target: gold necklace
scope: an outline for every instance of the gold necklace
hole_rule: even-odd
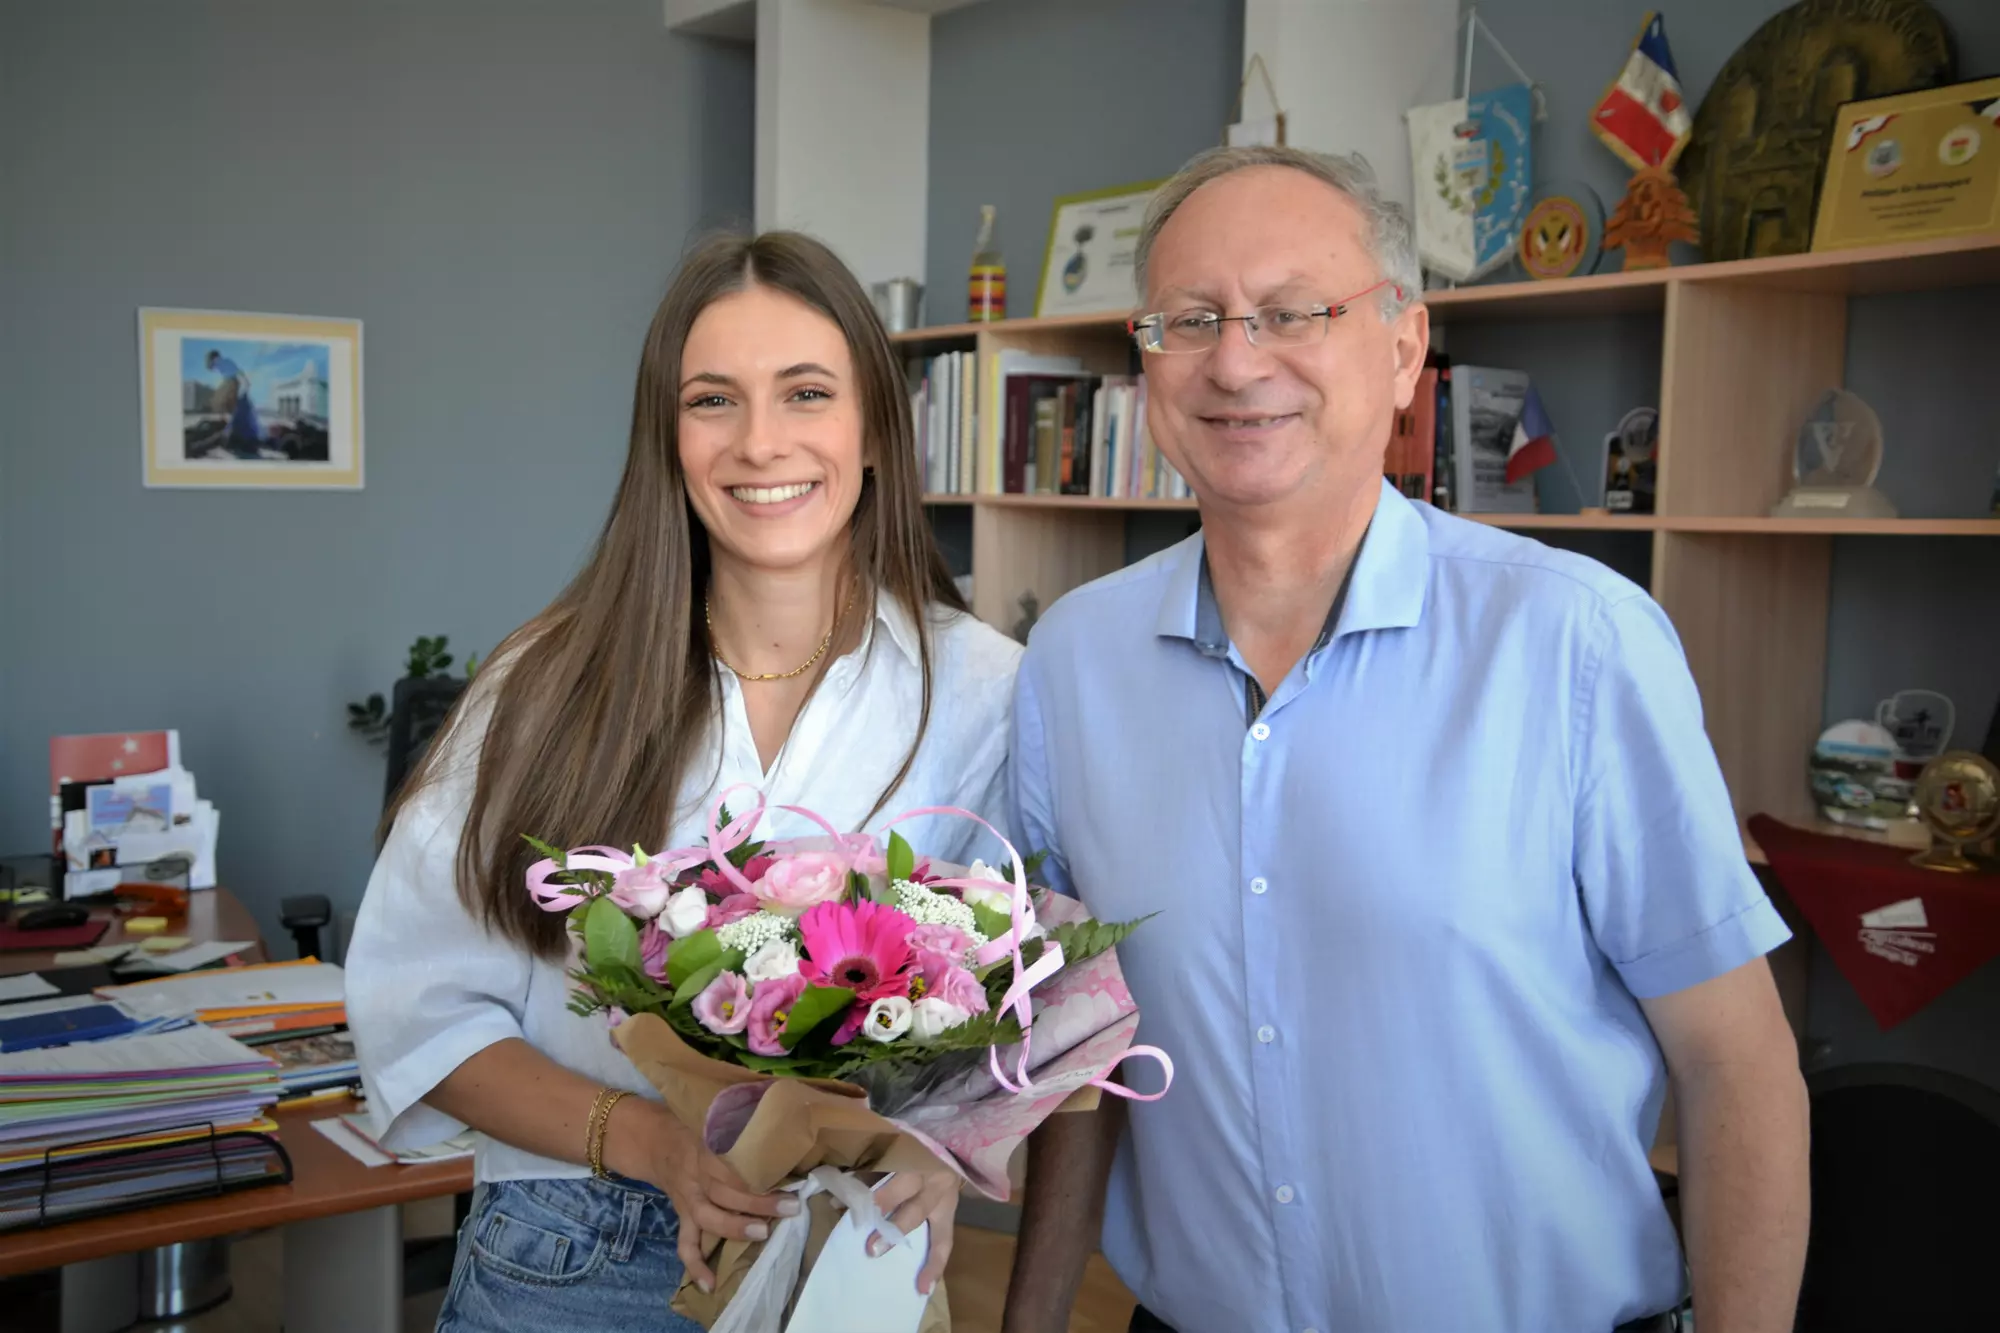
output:
[[[747,673],[736,667],[721,653],[713,627],[709,596],[704,593],[704,619],[712,654],[721,664],[741,680],[748,682],[783,680],[797,677],[812,667],[827,652],[840,625],[854,605],[854,593],[851,587],[849,596],[841,613],[836,617],[819,646],[805,662],[791,671],[776,673]]]

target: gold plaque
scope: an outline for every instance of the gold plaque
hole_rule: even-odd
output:
[[[1956,81],[1956,58],[1942,18],[1924,0],[1800,0],[1772,16],[1728,59],[1703,98],[1677,172],[1698,216],[1703,258],[1714,261],[1797,253],[1811,248],[1816,188],[1826,165],[1840,107],[1851,102],[1935,87]]]
[[[1931,848],[1910,858],[1916,865],[1947,871],[1973,871],[1980,868],[1964,854],[1964,846],[1981,843],[2000,830],[2000,768],[1979,754],[1967,751],[1948,751],[1927,763],[1917,781],[1912,800],[1934,837]]]
[[[1893,241],[1958,236],[2000,229],[2000,77],[1857,103],[1842,107],[1826,167],[1813,240],[1813,250],[1828,250]]]

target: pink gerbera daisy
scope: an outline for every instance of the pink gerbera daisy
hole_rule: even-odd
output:
[[[811,908],[798,920],[805,950],[800,971],[812,984],[851,989],[863,1005],[885,996],[907,993],[907,972],[914,958],[906,937],[916,924],[907,914],[886,905],[865,900],[858,903],[824,902]]]

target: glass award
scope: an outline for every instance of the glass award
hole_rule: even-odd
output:
[[[1874,411],[1859,397],[1843,389],[1828,390],[1802,425],[1793,455],[1794,487],[1771,511],[1772,517],[1799,518],[1821,517],[1897,518],[1897,508],[1872,485],[1881,466],[1883,443],[1882,428]]]

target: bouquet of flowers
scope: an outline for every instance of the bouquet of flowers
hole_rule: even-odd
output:
[[[617,1042],[677,1114],[756,1191],[796,1188],[809,1204],[799,1216],[780,1220],[768,1242],[723,1242],[712,1294],[684,1281],[673,1307],[715,1330],[776,1328],[811,1282],[800,1284],[843,1207],[893,1241],[898,1238],[850,1173],[949,1168],[991,1198],[1006,1199],[1013,1151],[1052,1112],[1094,1106],[1100,1089],[1133,1096],[1108,1076],[1128,1054],[1155,1057],[1172,1080],[1165,1053],[1131,1044],[1139,1020],[1113,949],[1138,924],[1093,922],[1075,902],[1028,886],[1030,867],[1007,842],[1008,872],[976,862],[967,870],[925,860],[899,835],[841,834],[808,809],[779,807],[819,824],[826,836],[770,843],[752,837],[766,809],[761,794],[741,786],[718,798],[704,845],[650,855],[599,846],[563,851],[530,838],[545,858],[528,871],[528,889],[542,908],[569,914],[575,1011],[607,1013]],[[942,1282],[923,1312],[922,1333],[950,1328]],[[978,816],[941,806],[898,815],[889,825],[928,815]],[[756,799],[734,818],[725,803],[742,790]]]

